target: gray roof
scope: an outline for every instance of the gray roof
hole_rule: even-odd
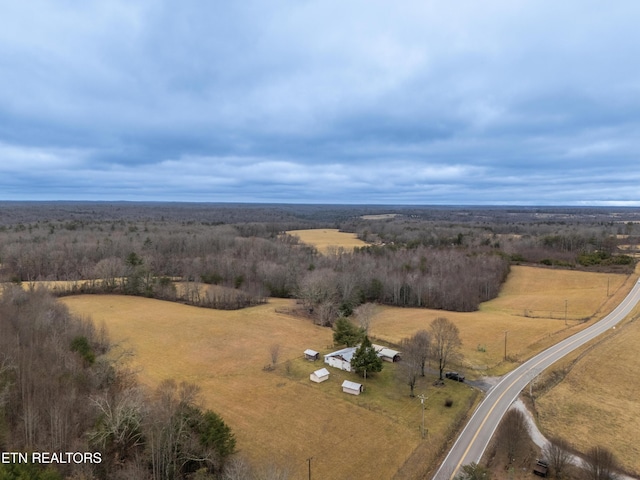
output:
[[[354,354],[358,347],[348,347],[325,355],[325,359],[327,357],[340,357],[345,361],[350,362]]]
[[[316,371],[312,373],[318,377],[327,376],[331,373],[325,368],[323,368]]]
[[[319,355],[319,352],[316,351],[311,349],[308,349],[304,351],[305,356],[306,355],[309,355],[314,356]]]
[[[342,384],[342,387],[354,390],[360,390],[362,386],[361,384],[347,380],[344,380]]]

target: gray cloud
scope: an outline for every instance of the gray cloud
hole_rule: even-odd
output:
[[[604,9],[595,2],[507,1],[442,3],[409,1],[394,5],[380,1],[290,1],[208,2],[96,1],[77,4],[40,2],[3,2],[0,32],[0,196],[4,199],[86,199],[338,202],[351,203],[640,204],[637,192],[640,116],[640,37],[635,24],[640,6],[629,0]]]

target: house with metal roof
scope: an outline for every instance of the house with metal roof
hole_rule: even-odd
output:
[[[340,369],[346,371],[351,372],[351,360],[356,351],[358,347],[349,347],[324,355],[324,362],[332,367]]]

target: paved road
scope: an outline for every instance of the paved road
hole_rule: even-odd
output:
[[[462,465],[480,461],[481,457],[501,419],[511,404],[518,396],[524,387],[536,376],[555,362],[592,339],[614,326],[626,317],[640,300],[640,281],[638,281],[628,295],[615,310],[604,318],[588,328],[566,339],[532,358],[502,378],[489,392],[477,409],[458,438],[441,466],[434,476],[433,480],[452,480]]]

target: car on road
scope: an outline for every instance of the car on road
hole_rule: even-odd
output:
[[[465,378],[465,376],[457,372],[446,372],[445,375],[446,378],[460,382],[464,382]]]

